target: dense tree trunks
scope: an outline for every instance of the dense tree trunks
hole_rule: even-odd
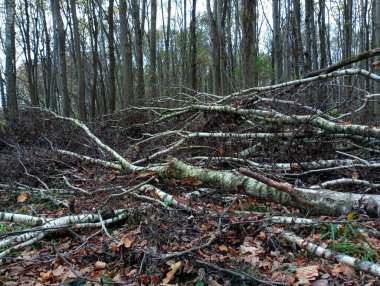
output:
[[[91,119],[95,117],[97,113],[97,109],[98,93],[98,64],[99,60],[98,37],[98,23],[97,16],[95,10],[94,2],[95,1],[91,0],[87,2],[88,10],[89,28],[91,37],[91,41],[92,59],[93,69],[92,71],[93,73],[91,90],[90,103],[90,113]]]
[[[115,58],[114,37],[114,22],[113,18],[114,10],[113,0],[109,0],[108,11],[108,46],[109,68],[109,111],[111,112],[115,112],[116,108],[116,62]]]
[[[244,68],[244,88],[248,87],[257,86],[258,82],[257,75],[257,68],[255,67],[256,63],[256,40],[256,26],[255,24],[257,20],[256,17],[256,0],[244,0],[242,6],[243,11],[242,16],[243,39],[242,48],[242,61]]]
[[[191,20],[190,25],[190,72],[189,76],[190,80],[190,86],[193,90],[197,90],[197,47],[196,26],[196,6],[197,0],[192,0]]]
[[[282,71],[283,67],[282,60],[282,49],[280,32],[280,10],[279,6],[280,2],[279,0],[274,0],[272,1],[273,5],[273,39],[272,50],[274,66],[274,79],[275,83],[278,83],[282,81],[282,76],[283,78]]]
[[[69,95],[67,82],[66,63],[66,53],[65,55],[66,47],[66,39],[64,26],[60,11],[59,1],[50,0],[53,19],[55,23],[56,33],[57,49],[58,67],[60,82],[60,90],[62,93],[63,116],[70,116],[71,107]]]
[[[224,67],[225,59],[224,36],[226,11],[227,3],[222,3],[222,0],[214,0],[213,5],[213,10],[211,7],[210,0],[207,0],[207,10],[211,36],[210,34],[211,42],[212,68],[212,87],[213,93],[217,94],[222,95],[224,94],[225,74],[224,75],[225,70]]]
[[[49,33],[48,30],[45,11],[41,11],[43,24],[42,22],[43,28],[43,35],[45,43],[45,47],[46,59],[42,60],[43,69],[43,73],[42,77],[44,81],[45,90],[45,94],[44,103],[45,107],[49,109],[51,108],[55,105],[57,104],[53,104],[53,98],[51,89],[52,83],[52,63],[54,55],[55,54],[51,52],[51,38]],[[53,110],[56,111],[56,109]]]
[[[76,4],[75,0],[71,0],[70,3],[71,12],[71,16],[73,21],[73,28],[74,46],[76,66],[77,84],[77,91],[78,109],[79,119],[85,122],[86,118],[86,113],[85,92],[85,88],[84,67],[83,60],[80,45],[80,39],[78,19],[76,9]]]
[[[312,12],[313,14],[312,8],[312,4],[311,6],[312,1],[305,1],[305,52],[305,73],[311,72],[309,71],[312,70],[312,35],[311,31],[312,19]]]
[[[142,25],[144,25],[143,16],[145,13],[145,9],[142,9],[142,15],[140,18],[140,8],[137,0],[131,0],[132,6],[132,16],[134,28],[135,40],[135,51],[136,55],[135,56],[137,68],[137,76],[136,93],[137,99],[143,99],[145,96],[144,69],[143,48],[143,32]],[[143,0],[143,7],[145,7],[145,0]]]
[[[320,68],[322,68],[326,67],[327,63],[327,53],[326,48],[327,50],[326,43],[326,31],[325,10],[325,0],[319,0],[319,8],[318,19],[319,33],[320,53]]]
[[[16,89],[16,65],[15,58],[16,54],[15,47],[15,0],[6,0],[6,37],[5,48],[6,52],[5,73],[6,86],[7,102],[7,115],[13,117],[18,111],[18,103]]]
[[[374,29],[374,46],[378,48],[380,48],[380,0],[373,0],[375,7]],[[380,97],[377,97],[372,104],[372,114],[375,120],[375,122],[379,122],[380,118]],[[374,92],[376,93],[380,93],[380,82],[376,82],[374,88]],[[380,60],[380,56],[378,56],[377,59]],[[379,67],[377,67],[377,72],[379,69]]]
[[[294,23],[295,45],[295,77],[299,77],[300,75],[300,71],[302,74],[306,74],[304,55],[303,43],[301,33],[301,11],[300,0],[293,0],[294,18]],[[312,42],[311,41],[311,39],[306,34],[306,41]],[[309,56],[310,60],[310,64],[311,66],[311,50]],[[308,67],[310,70],[310,66]],[[309,29],[310,31],[310,26]]]
[[[123,63],[121,68],[122,72],[120,76],[121,76],[122,85],[122,95],[126,104],[130,104],[134,102],[134,91],[132,65],[132,50],[130,38],[130,32],[129,25],[127,19],[127,4],[126,0],[120,0],[120,4],[119,7],[120,11],[119,15],[120,19],[120,36],[122,59],[122,63]]]
[[[342,58],[345,59],[351,57],[352,53],[352,43],[353,17],[353,13],[352,9],[353,5],[353,1],[351,0],[344,0],[343,9],[343,40],[343,45]]]
[[[157,8],[157,0],[151,0],[151,11],[150,42],[149,52],[150,56],[150,92],[154,97],[157,96],[157,90],[156,61],[156,49],[157,51],[156,44],[156,36]]]
[[[24,5],[20,4],[20,9],[21,13],[20,18],[20,27],[21,33],[23,40],[23,51],[25,59],[25,68],[27,73],[28,83],[28,87],[30,100],[32,105],[39,105],[39,100],[37,92],[36,77],[36,73],[35,71],[37,68],[33,59],[32,54],[31,39],[31,35],[35,35],[36,38],[39,35],[35,33],[31,33],[30,13],[30,9],[28,1],[24,0]],[[34,58],[39,57],[35,52]],[[37,40],[35,37],[35,41]]]

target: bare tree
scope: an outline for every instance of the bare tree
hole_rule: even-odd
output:
[[[7,105],[7,115],[12,116],[18,112],[18,106],[16,90],[16,74],[15,51],[15,0],[6,0],[6,40],[5,44],[6,50],[6,62],[5,71],[6,83]]]
[[[320,68],[322,68],[326,67],[327,63],[326,39],[326,31],[325,10],[325,0],[319,0],[319,10],[318,17],[319,33],[320,53]]]
[[[77,82],[77,89],[78,107],[79,119],[85,122],[86,118],[86,114],[85,93],[85,87],[84,68],[82,56],[80,46],[80,37],[78,23],[78,19],[76,9],[76,0],[71,0],[70,3],[71,12],[71,16],[73,21],[73,27],[74,47],[75,55]]]
[[[152,95],[155,96],[157,95],[157,91],[156,87],[157,83],[156,70],[156,30],[157,8],[157,0],[151,0],[151,11],[150,42],[150,86]]]
[[[55,38],[57,46],[58,60],[58,67],[61,87],[62,92],[63,96],[63,112],[64,116],[70,116],[70,109],[71,111],[70,101],[67,83],[66,62],[65,45],[66,47],[65,38],[66,38],[65,33],[63,21],[60,12],[60,8],[59,1],[50,0],[55,30],[56,36]]]
[[[126,103],[132,103],[134,100],[134,88],[133,84],[132,61],[132,51],[130,37],[130,31],[127,18],[127,5],[126,0],[120,0],[119,8],[120,10],[119,16],[120,18],[120,37],[122,56],[122,71],[121,75],[122,83],[122,93]]]
[[[193,90],[197,90],[197,47],[196,26],[196,5],[197,1],[196,0],[192,0],[191,20],[190,25],[190,86]]]
[[[142,11],[140,17],[140,8],[137,0],[131,0],[132,6],[132,17],[134,26],[135,40],[136,59],[137,69],[137,87],[136,91],[138,99],[144,98],[145,94],[144,72],[143,51],[143,30],[142,28],[144,24],[145,10],[146,0],[141,1],[143,5]]]
[[[258,84],[257,79],[255,76],[255,72],[256,68],[255,57],[256,38],[255,23],[257,21],[256,17],[256,10],[257,0],[245,0],[242,5],[243,13],[242,21],[243,33],[242,53],[244,70],[244,87],[255,86]]]
[[[272,48],[274,67],[274,77],[275,83],[281,82],[282,78],[282,67],[283,69],[282,60],[282,50],[280,34],[280,15],[279,0],[273,0],[273,41]]]
[[[114,9],[113,0],[109,0],[108,11],[108,30],[109,28],[108,35],[108,46],[109,68],[109,108],[110,112],[114,112],[116,109],[116,64],[115,60],[114,39],[114,22],[113,17]]]

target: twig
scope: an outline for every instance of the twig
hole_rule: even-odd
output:
[[[289,285],[291,284],[278,282],[273,282],[259,279],[252,276],[248,274],[243,272],[239,272],[224,268],[222,268],[216,265],[200,260],[196,260],[196,263],[216,270],[222,272],[224,272],[237,277],[244,281],[253,281],[267,285],[290,286]]]

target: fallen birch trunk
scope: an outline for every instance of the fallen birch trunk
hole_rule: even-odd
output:
[[[176,159],[172,159],[167,169],[163,169],[160,173],[161,177],[180,179],[187,178],[195,178],[214,188],[220,188],[237,192],[242,192],[260,201],[265,201],[277,203],[297,208],[309,213],[314,214],[335,216],[363,212],[371,217],[380,217],[380,196],[376,195],[367,195],[335,192],[327,189],[313,189],[293,188],[297,192],[292,195],[251,178],[240,174],[235,174],[229,171],[218,171],[196,167],[187,164]]]

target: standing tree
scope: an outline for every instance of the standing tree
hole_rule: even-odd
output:
[[[122,93],[126,103],[132,103],[134,99],[133,77],[132,68],[132,54],[130,36],[130,31],[127,18],[127,5],[126,0],[120,0],[119,6],[120,12],[119,11],[120,21],[120,36],[122,59],[122,71],[121,75],[122,83]]]
[[[142,10],[140,18],[140,8],[137,0],[131,0],[132,8],[132,17],[134,26],[135,36],[135,44],[137,72],[137,90],[136,88],[137,97],[141,99],[145,97],[144,69],[143,48],[143,28],[145,20],[144,21],[145,14],[145,10],[146,0],[142,0]]]
[[[224,59],[225,55],[224,42],[224,26],[226,14],[227,5],[227,1],[222,2],[222,0],[214,0],[213,11],[211,8],[210,0],[207,0],[207,10],[209,21],[210,28],[211,46],[211,52],[213,64],[212,65],[212,73],[213,93],[223,95],[225,86],[224,85],[224,71]]]
[[[282,73],[282,48],[281,44],[280,27],[280,6],[279,8],[280,1],[278,0],[274,0],[272,1],[273,5],[273,37],[272,50],[272,54],[274,65],[274,79],[275,83],[277,83],[281,82],[283,76]]]
[[[258,85],[257,78],[255,75],[255,63],[256,65],[255,58],[256,35],[255,26],[257,25],[253,24],[257,21],[256,17],[256,10],[257,0],[244,0],[242,6],[243,12],[242,23],[243,33],[242,58],[243,58],[242,62],[244,70],[244,87],[250,87]]]
[[[77,94],[78,102],[78,111],[80,120],[85,121],[86,119],[86,115],[85,92],[85,87],[84,68],[83,61],[81,53],[80,44],[80,39],[78,23],[78,19],[76,9],[76,0],[71,0],[70,3],[71,10],[71,14],[73,21],[73,28],[75,59],[76,64],[77,86],[78,96]]]
[[[66,62],[65,45],[66,47],[65,38],[66,39],[64,26],[60,11],[59,1],[54,0],[50,0],[52,13],[56,36],[55,37],[56,44],[58,56],[58,63],[57,61],[58,67],[60,80],[61,88],[63,96],[63,116],[70,116],[70,111],[71,107],[69,95],[67,81]],[[55,89],[55,87],[52,88]]]
[[[196,26],[196,0],[192,0],[191,20],[190,25],[190,86],[193,90],[197,90],[197,47]]]
[[[319,0],[319,8],[318,19],[319,33],[320,53],[320,68],[322,68],[326,67],[327,63],[327,53],[326,48],[327,50],[326,43],[327,39],[326,38],[326,31],[325,10],[325,0]]]
[[[108,35],[108,45],[109,67],[109,111],[111,112],[115,112],[116,108],[116,64],[115,60],[114,37],[114,22],[113,17],[114,9],[113,0],[109,0],[108,11],[108,24],[109,28]]]
[[[6,0],[6,40],[5,44],[6,50],[6,65],[5,69],[6,83],[7,105],[7,114],[10,116],[14,116],[18,111],[18,107],[16,89],[16,75],[15,52],[15,0]]]
[[[157,88],[156,67],[156,29],[157,7],[157,0],[151,0],[151,16],[150,37],[150,84],[151,94],[154,96],[158,95],[157,94]]]

